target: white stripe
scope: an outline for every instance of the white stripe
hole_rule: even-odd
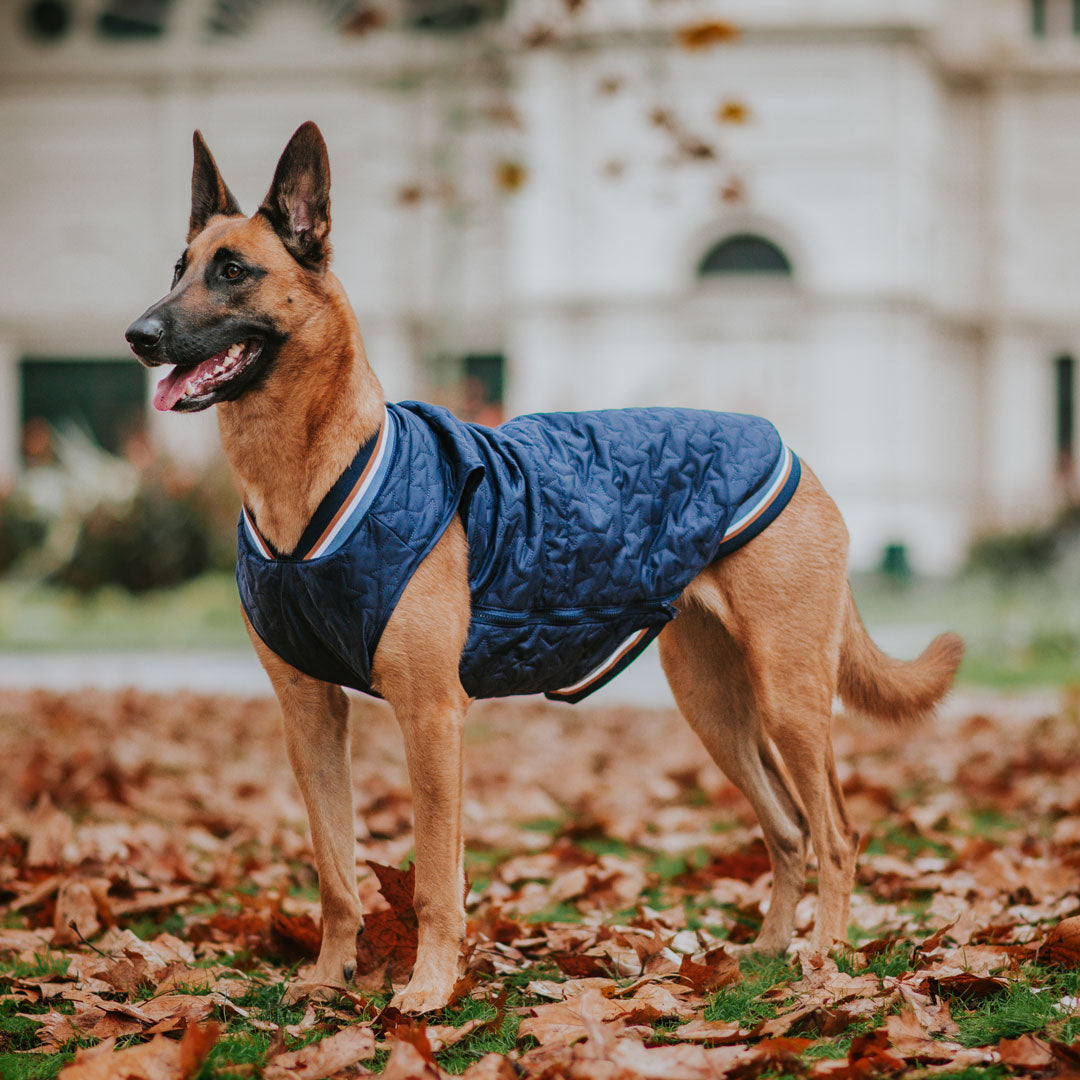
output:
[[[245,507],[243,509],[243,517],[251,538],[265,558],[270,559],[272,555],[265,543],[255,528]]]
[[[756,502],[742,513],[726,530],[723,538],[726,539],[741,528],[747,520],[755,516],[763,506],[772,501],[788,476],[791,456],[790,450],[784,445],[776,477],[770,486]]]
[[[383,435],[374,461],[365,480],[350,501],[344,513],[342,513],[337,523],[321,544],[306,557],[310,559],[322,555],[348,522],[354,510],[378,475],[392,437],[392,431],[389,426],[391,422],[387,411],[384,405]]]
[[[611,667],[635,644],[647,633],[648,628],[644,628],[624,640],[609,657],[578,682],[569,687],[551,692],[563,695],[570,695],[585,687],[600,677]]]

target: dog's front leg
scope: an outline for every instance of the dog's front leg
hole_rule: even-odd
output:
[[[363,918],[357,891],[355,856],[355,835],[349,751],[349,705],[342,688],[306,676],[271,652],[248,626],[258,656],[271,680],[283,712],[286,749],[307,809],[319,880],[322,915],[322,942],[316,966],[308,977],[291,982],[284,999],[287,1004],[310,997],[330,997],[343,988],[356,969],[356,936]]]
[[[404,1011],[425,1012],[445,1006],[453,990],[464,929],[464,884],[461,818],[463,721],[470,701],[459,681],[459,664],[470,620],[466,541],[460,521],[455,520],[409,582],[384,631],[374,659],[375,686],[394,709],[402,729],[413,795],[416,855],[415,906],[419,922],[418,956],[412,979],[392,1002]]]

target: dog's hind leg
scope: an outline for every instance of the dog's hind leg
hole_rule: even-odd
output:
[[[797,904],[804,890],[808,832],[803,810],[791,791],[789,778],[761,724],[745,665],[734,641],[714,615],[692,604],[659,636],[660,657],[678,706],[722,771],[747,797],[759,819],[772,865],[773,885],[768,911],[751,950],[769,953],[782,953],[791,941]]]
[[[355,856],[355,833],[349,750],[349,705],[341,688],[304,675],[273,653],[247,624],[257,654],[271,680],[282,709],[287,752],[306,805],[318,873],[322,914],[322,943],[313,974],[290,985],[285,996],[286,1003],[309,997],[328,997],[344,987],[356,968],[356,935],[363,918],[357,891]]]
[[[849,825],[831,748],[832,705],[838,686],[840,660],[848,600],[846,573],[847,534],[838,511],[811,471],[805,467],[797,492],[778,519],[745,547],[712,565],[693,582],[686,595],[717,613],[740,649],[762,727],[779,751],[806,816],[818,865],[818,905],[812,947],[822,952],[846,936],[850,894],[853,884],[857,838]]]

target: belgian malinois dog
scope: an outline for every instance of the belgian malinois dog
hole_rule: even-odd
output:
[[[677,410],[523,418],[493,430],[465,424],[422,404],[388,405],[367,359],[354,313],[337,278],[330,271],[329,163],[319,128],[306,122],[288,142],[262,206],[245,218],[196,131],[190,225],[169,293],[129,327],[126,338],[145,365],[172,365],[155,394],[158,409],[185,412],[217,406],[222,442],[243,497],[240,583],[250,636],[281,704],[288,753],[308,810],[321,891],[324,936],[313,974],[289,987],[290,999],[342,989],[355,971],[356,936],[363,920],[356,886],[347,700],[340,683],[372,690],[390,702],[402,729],[414,799],[419,949],[414,973],[393,1004],[412,1013],[440,1008],[452,993],[464,929],[461,808],[463,721],[478,679],[463,651],[486,617],[504,635],[532,622],[533,612],[485,610],[478,580],[490,473],[518,467],[498,449],[513,437],[541,440],[546,457],[559,458],[563,443],[595,448],[583,471],[618,453],[589,441],[604,424],[654,431],[694,428],[685,441],[702,460],[701,416],[746,432],[745,418]],[[823,951],[845,937],[857,847],[834,766],[830,729],[834,697],[885,722],[925,716],[944,697],[961,659],[964,644],[954,635],[940,635],[915,662],[898,662],[879,652],[860,622],[846,577],[847,533],[839,512],[809,468],[794,473],[790,456],[778,460],[769,492],[789,488],[783,511],[748,543],[684,572],[685,588],[634,614],[658,640],[662,662],[677,704],[717,764],[748,798],[759,818],[773,867],[773,895],[753,949],[778,953],[789,947],[810,843],[817,855],[819,895],[812,946]],[[628,536],[640,526],[604,513],[604,505],[574,516],[574,529],[595,528],[605,535],[611,559],[591,557],[584,578],[601,583],[640,549]],[[544,510],[547,493],[529,487],[527,464],[499,510],[511,516],[505,543],[565,526]],[[322,584],[327,632],[318,605],[266,608],[299,573],[346,575]],[[354,677],[348,635],[370,618],[365,589],[388,615],[373,637],[369,669]],[[440,469],[452,477],[451,441],[488,454],[444,501],[434,488]],[[331,544],[347,528],[378,535],[377,555],[359,568]],[[406,493],[392,529],[388,509],[363,511],[379,469]],[[608,616],[586,598],[550,617],[587,637]],[[511,661],[489,655],[483,677],[513,679],[531,660],[520,648]],[[652,483],[646,467],[617,477],[618,497],[635,498],[635,485]],[[434,523],[414,544],[401,527],[426,516]],[[422,456],[406,468],[400,455],[410,439]],[[658,516],[665,537],[679,525]],[[399,583],[379,593],[384,572]],[[445,521],[427,506],[450,506]],[[550,560],[540,577],[562,573]],[[664,466],[675,483],[686,470]]]

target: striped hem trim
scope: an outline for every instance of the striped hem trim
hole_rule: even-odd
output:
[[[335,542],[339,537],[346,536],[345,525],[360,517],[370,503],[369,494],[373,497],[376,478],[382,477],[384,464],[389,463],[389,453],[394,441],[393,424],[388,412],[384,406],[384,416],[375,448],[366,466],[343,504],[310,551],[302,557],[306,561],[323,555],[339,546]]]
[[[544,693],[547,698],[574,704],[600,688],[629,666],[662,630],[663,626],[654,626],[641,629],[622,642],[611,655],[582,679],[569,687]]]
[[[791,474],[794,457],[785,444],[782,454],[762,493],[750,505],[740,509],[739,516],[729,525],[722,538],[723,542],[733,539],[750,527],[765,513],[784,487]]]

